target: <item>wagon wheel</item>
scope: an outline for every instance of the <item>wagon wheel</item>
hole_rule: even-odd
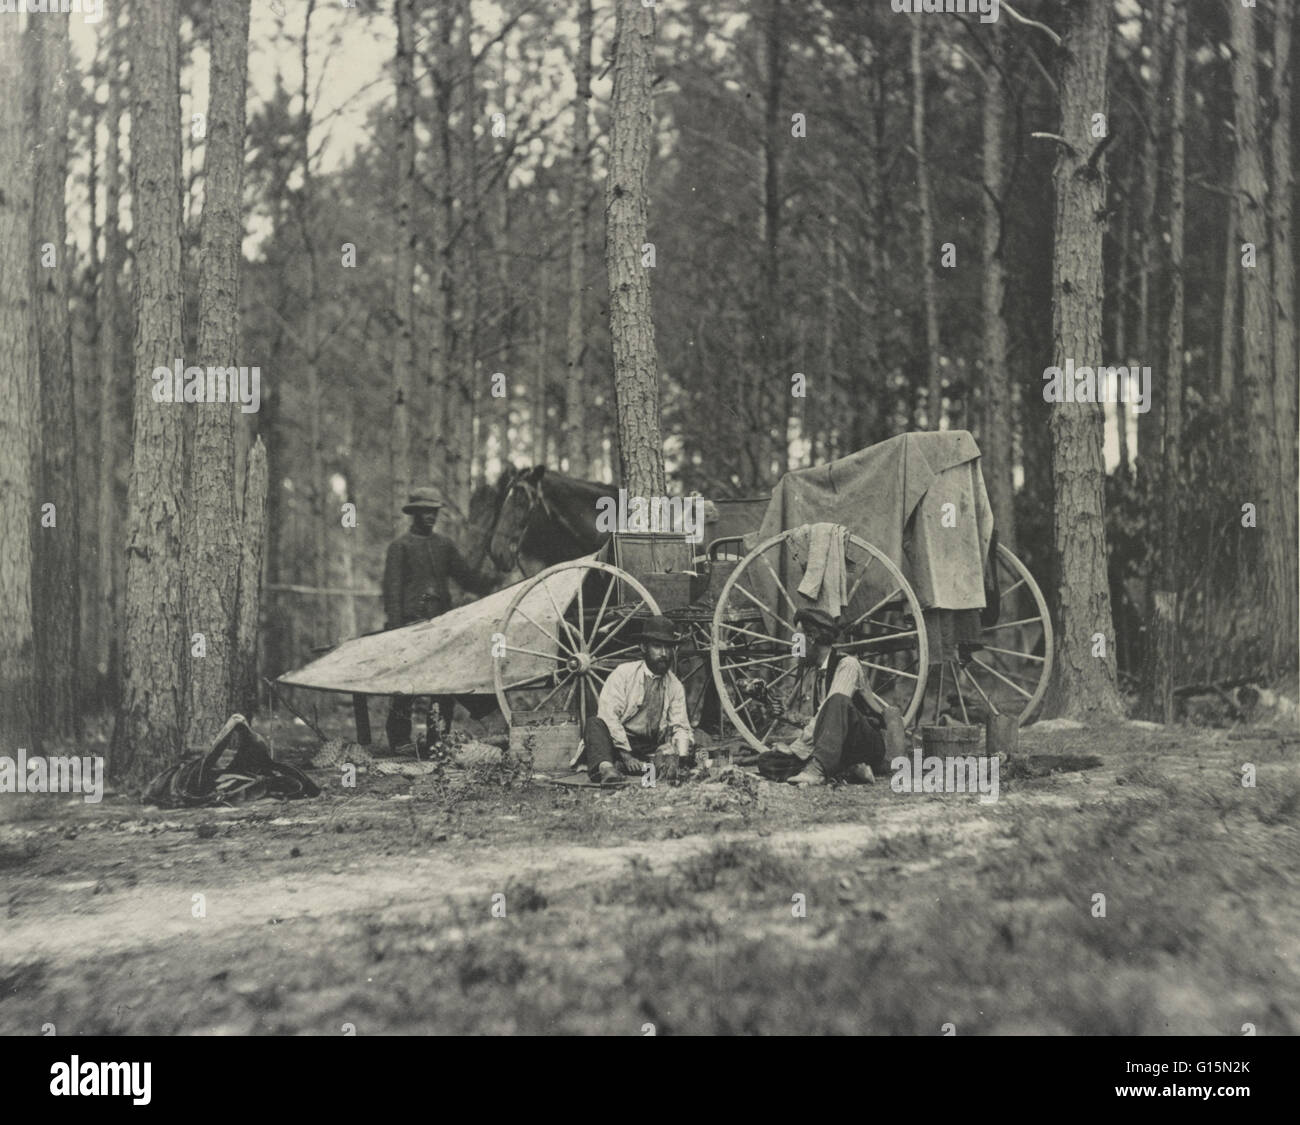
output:
[[[993,577],[1000,591],[998,620],[982,628],[977,644],[958,646],[958,658],[937,665],[929,677],[929,686],[918,719],[935,723],[943,713],[963,722],[984,719],[989,713],[1016,715],[1020,726],[1031,720],[1047,689],[1053,667],[1053,635],[1049,612],[1043,594],[1027,568],[1009,549],[999,543]]]
[[[494,639],[493,681],[498,703],[507,723],[536,723],[551,718],[576,718],[584,725],[589,714],[594,714],[601,688],[613,667],[631,658],[639,658],[639,649],[627,627],[634,617],[660,613],[653,596],[633,576],[608,563],[586,559],[563,562],[538,573],[517,591],[501,620]],[[578,596],[563,614],[546,581],[551,577],[570,570],[583,570]],[[556,618],[550,626],[540,624],[524,603],[539,587],[545,592],[541,602]]]
[[[762,752],[769,736],[786,740],[797,736],[797,725],[782,716],[808,687],[805,681],[811,672],[793,651],[794,613],[806,600],[792,590],[802,576],[793,577],[789,590],[780,577],[782,559],[790,539],[801,529],[791,529],[760,543],[733,571],[719,597],[712,624],[712,671],[722,710],[748,744]],[[872,691],[902,712],[909,724],[923,699],[928,670],[925,623],[919,600],[901,571],[882,551],[855,535],[848,535],[843,549],[848,597],[842,617],[842,640],[833,647],[860,660]]]

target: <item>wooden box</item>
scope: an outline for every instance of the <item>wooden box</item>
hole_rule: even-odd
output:
[[[656,601],[662,613],[670,614],[675,610],[682,609],[692,603],[692,582],[695,576],[692,571],[667,573],[648,573],[640,576],[641,582]]]
[[[579,722],[566,718],[551,722],[529,723],[513,723],[510,730],[509,751],[513,757],[522,757],[528,752],[527,740],[531,739],[534,771],[551,772],[568,769],[571,762],[577,752],[582,733]]]

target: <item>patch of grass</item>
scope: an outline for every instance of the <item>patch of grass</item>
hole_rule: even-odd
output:
[[[0,1000],[28,993],[37,993],[44,985],[48,967],[46,961],[36,961],[22,964],[12,968],[0,969]]]
[[[22,867],[29,863],[39,855],[41,848],[35,839],[29,838],[19,842],[8,844],[0,844],[0,870],[10,870]]]
[[[502,986],[513,989],[528,973],[528,961],[523,952],[513,945],[505,945],[489,940],[475,938],[458,947],[452,955],[454,971],[461,990],[468,991],[478,985]]]
[[[1260,822],[1269,826],[1285,824],[1295,824],[1300,821],[1300,781],[1292,776],[1257,788],[1253,791],[1259,795],[1255,807],[1255,815]]]
[[[677,865],[677,873],[688,889],[694,892],[710,891],[716,888],[723,873],[738,872],[738,881],[753,891],[760,892],[775,886],[784,887],[808,881],[806,872],[790,860],[763,846],[730,842],[715,846],[711,851],[688,858]]]
[[[546,909],[548,901],[544,893],[532,882],[513,878],[507,883],[504,893],[508,911],[523,913],[535,912]]]

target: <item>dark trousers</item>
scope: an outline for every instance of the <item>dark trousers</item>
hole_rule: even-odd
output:
[[[396,695],[391,697],[386,724],[387,739],[390,749],[395,750],[400,746],[412,741],[412,712],[415,696]],[[450,730],[451,720],[455,704],[455,696],[450,695],[431,696],[431,702],[438,704],[441,716],[441,729],[436,732],[430,729],[426,729],[426,738],[431,742],[437,741]]]
[[[838,693],[828,697],[818,714],[814,729],[814,755],[827,777],[832,777],[864,761],[878,776],[886,770],[886,750],[883,734],[870,723],[865,713],[856,706],[849,696]]]
[[[614,745],[606,723],[596,715],[587,719],[584,729],[584,759],[590,780],[599,780],[599,766],[603,761],[619,764],[618,751]],[[658,747],[649,739],[627,732],[633,756],[648,760]]]

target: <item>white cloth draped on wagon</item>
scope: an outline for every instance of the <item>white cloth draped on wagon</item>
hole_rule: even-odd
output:
[[[786,473],[776,487],[758,534],[746,545],[753,546],[786,529],[825,522],[839,524],[881,550],[906,575],[923,607],[927,610],[978,610],[986,607],[983,575],[993,529],[992,513],[980,469],[980,450],[968,431],[905,433],[826,464]],[[862,611],[887,592],[885,571],[878,567],[854,596],[848,615]],[[787,556],[781,560],[783,585],[796,593],[807,559]],[[768,605],[777,604],[774,590],[764,592]]]
[[[376,695],[493,694],[493,660],[492,638],[520,584],[516,584],[427,621],[349,640],[302,668],[282,676],[279,683],[321,690]],[[512,635],[512,645],[544,652],[555,650],[541,629],[558,634],[557,615],[570,607],[586,572],[577,568],[560,572],[543,581],[525,597],[520,607],[541,628]],[[503,674],[508,682],[554,670],[554,659],[510,652]],[[597,559],[599,551],[586,558]]]

